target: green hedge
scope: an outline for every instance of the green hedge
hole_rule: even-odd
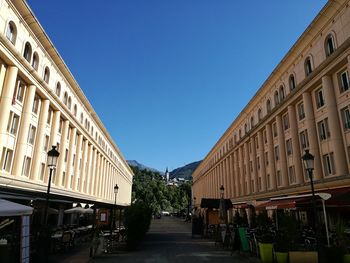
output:
[[[149,228],[151,220],[152,212],[148,205],[141,201],[137,201],[125,210],[125,224],[127,241],[127,245],[129,249],[133,249],[137,247],[143,239]]]

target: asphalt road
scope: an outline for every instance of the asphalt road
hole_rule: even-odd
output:
[[[210,240],[198,238],[192,238],[191,233],[191,224],[183,222],[183,220],[171,217],[161,217],[163,218],[153,220],[149,231],[144,242],[142,244],[136,251],[130,252],[130,251],[96,257],[92,262],[98,262],[145,263],[178,263],[217,262],[223,263],[230,262],[249,262],[253,263],[260,262],[257,258],[250,257],[246,255],[235,253],[232,256],[230,251],[222,249],[221,247],[215,247],[214,242]]]

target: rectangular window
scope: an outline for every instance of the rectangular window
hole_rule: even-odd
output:
[[[276,123],[275,121],[272,125],[273,135],[273,137],[277,137],[278,133],[277,135],[277,128]]]
[[[263,133],[263,139],[266,145],[267,142],[267,139],[266,130],[264,130]]]
[[[323,155],[323,163],[325,176],[330,175],[331,175],[335,174],[335,170],[334,161],[333,153],[331,153]]]
[[[260,159],[261,158],[257,157],[257,167],[259,171],[260,169]]]
[[[288,168],[289,180],[290,184],[292,184],[296,183],[296,178],[295,173],[294,166],[289,166]]]
[[[75,163],[75,154],[73,154],[72,166],[74,167]]]
[[[341,113],[343,125],[344,130],[346,131],[350,130],[350,111],[349,107],[347,107],[343,109],[342,108]]]
[[[28,177],[29,177],[30,168],[31,162],[31,158],[27,156],[25,156],[22,169],[22,175]]]
[[[323,90],[322,88],[320,89],[315,92],[316,102],[317,108],[320,108],[325,105],[324,94],[323,95]]]
[[[282,183],[281,172],[278,170],[276,173],[277,180],[277,184],[279,187]]]
[[[300,132],[299,136],[300,138],[301,149],[303,150],[309,148],[309,143],[307,130],[303,130],[305,131]]]
[[[275,159],[277,162],[279,159],[279,146],[278,145],[274,147]]]
[[[19,119],[20,117],[16,114],[11,111],[7,127],[7,131],[11,134],[15,136],[17,135],[18,128],[19,124]]]
[[[49,109],[47,119],[47,124],[50,124],[51,122],[52,117],[53,113],[52,109],[50,107]]]
[[[298,107],[298,111],[299,121],[303,120],[305,118],[305,114],[304,105],[305,104],[301,103],[299,105],[298,103],[297,109]]]
[[[49,136],[47,135],[45,135],[44,148],[43,150],[46,152],[48,151],[49,143]]]
[[[60,134],[62,133],[63,121],[64,120],[60,119],[58,131]]]
[[[258,184],[259,190],[262,190],[262,181],[260,176],[258,179]]]
[[[5,172],[10,172],[11,167],[13,158],[13,150],[9,149],[6,149],[4,146],[3,150],[1,162],[2,166],[1,166],[3,170],[7,171]]]
[[[73,175],[71,175],[70,186],[71,190],[73,186]]]
[[[17,90],[16,96],[16,100],[20,102],[21,103],[22,103],[24,98],[24,94],[25,88],[26,86],[24,82],[20,80],[19,79],[17,83],[17,87],[16,92]]]
[[[65,153],[65,157],[64,161],[67,162],[68,158],[68,149],[66,149]]]
[[[341,93],[345,91],[349,90],[350,85],[349,84],[348,72],[346,71],[345,71],[340,74],[340,91]]]
[[[318,122],[318,129],[320,141],[323,141],[330,137],[330,133],[328,127],[328,118],[323,119],[322,121]]]
[[[32,125],[30,125],[28,136],[27,142],[32,145],[34,144],[36,132],[36,127]]]
[[[36,95],[34,99],[32,110],[32,111],[34,114],[38,114],[40,99],[40,97]]]
[[[267,187],[269,190],[271,186],[270,179],[270,174],[267,174]]]
[[[259,143],[257,135],[254,139],[255,143],[256,149],[259,149]]]
[[[44,180],[45,168],[45,163],[41,163],[40,168],[40,180],[43,181]]]
[[[62,175],[62,180],[61,185],[64,186],[65,178],[65,174],[67,173],[63,172]]]
[[[287,155],[292,155],[293,151],[292,146],[292,139],[289,139],[286,141]]]
[[[253,165],[252,161],[248,162],[250,163],[250,171],[253,172]]]
[[[265,161],[267,167],[269,165],[268,152],[265,152]]]
[[[282,116],[282,120],[284,129],[285,130],[289,129],[290,125],[289,127],[289,119],[288,114],[286,114]]]

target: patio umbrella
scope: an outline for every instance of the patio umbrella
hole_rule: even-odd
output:
[[[81,207],[73,207],[75,208],[71,208],[64,211],[64,213],[69,214],[77,213],[84,214],[91,214],[93,213],[93,209],[89,208],[86,209]]]
[[[87,210],[81,207],[73,207],[75,208],[71,208],[64,211],[64,213],[68,214],[79,213],[84,213],[85,210]]]

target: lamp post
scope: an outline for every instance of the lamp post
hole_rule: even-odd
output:
[[[115,201],[115,205],[116,207],[117,196],[119,188],[118,184],[117,183],[114,187]],[[114,219],[114,225],[115,223],[115,217]]]
[[[225,186],[221,185],[220,190],[220,197],[221,195],[219,207],[220,216],[219,216],[221,220],[225,220],[225,224],[226,222],[227,217],[226,212],[224,196],[224,187]]]
[[[49,199],[51,184],[52,175],[53,171],[56,167],[57,161],[60,154],[56,149],[56,146],[52,146],[52,149],[46,154],[48,155],[47,160],[47,165],[50,170],[49,174],[48,185],[47,189],[46,200],[44,208],[44,213],[43,232],[44,238],[40,239],[44,242],[45,242],[45,246],[48,246],[50,243],[49,237],[50,239],[48,228],[47,229],[48,213]],[[43,261],[46,262],[48,261],[48,247],[45,249],[40,249],[45,253],[44,256]]]
[[[112,234],[113,226],[115,226],[115,208],[111,210],[112,213],[110,227],[110,237],[112,240]],[[119,188],[117,184],[114,187],[115,200],[114,204],[116,207],[117,196]]]
[[[314,188],[313,179],[314,160],[314,156],[313,155],[309,153],[309,150],[305,150],[305,154],[302,157],[302,159],[304,163],[305,168],[308,174],[310,180],[312,195],[313,217],[312,227],[315,232],[315,234],[317,249],[318,251],[318,243],[316,225],[316,205]]]

